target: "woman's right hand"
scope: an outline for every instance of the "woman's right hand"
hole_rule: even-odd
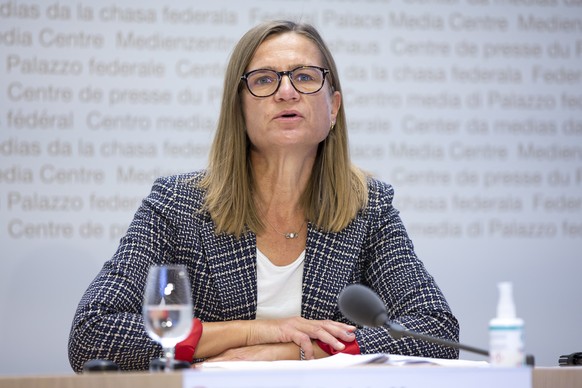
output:
[[[314,359],[314,354],[312,340],[319,340],[329,345],[337,351],[343,350],[346,346],[340,341],[349,342],[355,340],[354,332],[357,328],[351,325],[329,320],[310,320],[300,317],[292,317],[290,318],[268,320],[258,320],[250,321],[249,336],[247,340],[248,345],[255,345],[269,343],[288,343],[293,342],[303,350],[306,359]]]

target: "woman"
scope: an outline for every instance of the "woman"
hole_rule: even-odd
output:
[[[393,339],[385,328],[356,328],[338,311],[337,296],[346,285],[360,282],[374,289],[385,302],[390,318],[409,329],[452,340],[458,340],[458,324],[435,282],[417,258],[396,210],[392,206],[393,188],[362,173],[349,161],[346,123],[337,68],[328,49],[314,27],[285,21],[264,23],[245,33],[233,52],[226,73],[222,108],[207,170],[159,179],[141,206],[113,258],[106,263],[81,300],[71,330],[68,357],[77,372],[89,358],[112,359],[124,369],[147,369],[151,358],[161,357],[161,348],[147,336],[140,313],[146,275],[150,264],[177,263],[187,266],[192,285],[194,328],[189,338],[177,346],[177,358],[196,360],[264,360],[318,358],[339,352],[362,353],[380,352],[450,358],[459,356],[456,350],[408,338]]]

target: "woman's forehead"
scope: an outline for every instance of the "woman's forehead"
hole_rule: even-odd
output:
[[[270,36],[259,45],[252,58],[249,64],[249,68],[277,68],[282,66],[286,69],[278,69],[281,70],[289,70],[298,66],[307,65],[315,65],[322,66],[321,60],[322,56],[317,45],[310,39],[300,34],[292,32],[287,32]]]

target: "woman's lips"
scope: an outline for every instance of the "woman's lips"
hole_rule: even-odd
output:
[[[285,111],[280,112],[275,116],[275,120],[282,121],[292,121],[297,120],[302,118],[302,116],[299,112],[291,110],[287,110]]]

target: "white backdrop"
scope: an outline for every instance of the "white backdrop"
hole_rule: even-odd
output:
[[[526,321],[526,347],[540,365],[557,365],[558,355],[582,350],[582,310],[578,299],[582,264],[582,0],[368,0],[204,2],[168,1],[122,1],[99,3],[88,1],[1,1],[0,8],[0,239],[2,266],[0,273],[0,374],[72,373],[66,355],[68,331],[79,298],[104,261],[112,255],[137,206],[157,176],[204,167],[218,111],[225,65],[233,45],[247,29],[265,19],[284,18],[315,23],[329,44],[338,63],[350,128],[351,151],[354,162],[395,186],[397,205],[419,254],[444,291],[461,324],[461,340],[470,345],[487,348],[487,321],[495,315],[498,281],[513,281],[518,315]],[[483,359],[463,351],[462,358]]]

